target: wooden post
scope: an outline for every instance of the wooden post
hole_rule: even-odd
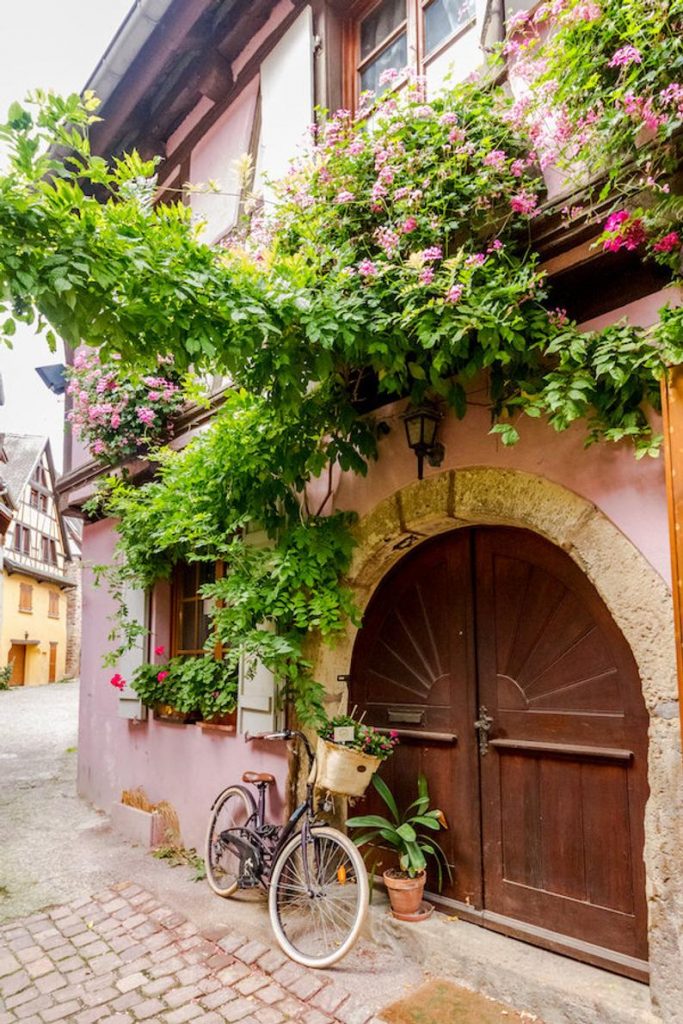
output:
[[[680,713],[681,717],[681,728],[683,733],[683,500],[683,366],[678,366],[669,370],[662,382],[662,405],[664,425],[664,446],[670,546],[672,567],[672,587]]]

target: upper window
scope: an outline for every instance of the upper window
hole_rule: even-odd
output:
[[[408,44],[406,0],[382,0],[379,5],[374,7],[359,22],[359,59],[357,67],[361,92],[369,90],[379,93],[383,87],[380,83],[382,72],[391,68],[402,69],[408,64]]]
[[[14,551],[21,552],[26,555],[30,555],[31,551],[31,531],[27,527],[23,527],[19,524],[16,524],[14,530]]]
[[[476,0],[432,0],[432,2],[424,5],[424,21],[425,55],[428,56],[442,44],[460,31],[474,19],[476,14]]]
[[[60,610],[60,598],[58,593],[53,591],[48,591],[48,617],[55,618],[59,618]]]
[[[176,568],[173,581],[174,605],[172,644],[174,655],[200,655],[205,653],[204,646],[208,638],[210,629],[209,602],[199,594],[199,590],[204,584],[213,582],[222,572],[221,562],[216,565],[205,563],[181,563]]]
[[[370,90],[379,96],[391,82],[382,78],[384,72],[391,69],[400,72],[409,65],[418,73],[423,73],[430,58],[474,20],[476,15],[476,0],[373,0],[362,0],[352,8],[347,38],[352,52],[346,64],[354,70],[353,81],[347,83],[349,105],[356,107],[360,93]]]

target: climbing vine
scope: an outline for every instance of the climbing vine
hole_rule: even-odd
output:
[[[492,430],[508,445],[523,437],[525,419],[543,417],[556,431],[585,420],[587,442],[630,440],[637,456],[657,454],[659,443],[648,416],[667,365],[683,361],[681,312],[667,308],[650,331],[620,323],[585,333],[555,304],[533,241],[538,220],[559,204],[547,199],[546,176],[552,167],[580,190],[562,210],[567,223],[580,217],[598,224],[596,244],[608,252],[630,249],[680,275],[682,202],[675,180],[683,108],[681,0],[553,0],[511,20],[502,56],[511,61],[510,89],[497,85],[495,60],[484,75],[427,100],[421,79],[366,99],[373,116],[355,123],[345,110],[320,120],[307,151],[279,186],[276,205],[246,224],[241,244],[215,250],[201,243],[188,206],[153,204],[155,164],[132,154],[110,164],[90,153],[88,135],[97,100],[37,95],[28,105],[14,105],[0,135],[10,148],[11,171],[0,179],[0,299],[6,308],[1,330],[11,340],[18,320],[99,351],[100,357],[149,376],[163,359],[172,358],[177,369],[227,374],[234,391],[209,430],[181,452],[158,451],[156,480],[139,487],[113,477],[99,498],[99,510],[118,518],[123,559],[114,585],[121,593],[123,577],[146,587],[169,574],[177,559],[224,561],[230,571],[203,592],[214,601],[212,637],[225,651],[230,672],[241,652],[264,661],[284,681],[303,721],[321,717],[322,688],[310,676],[309,644],[314,633],[332,639],[355,609],[345,581],[353,546],[349,515],[319,516],[306,504],[306,482],[335,466],[361,474],[378,451],[372,423],[358,413],[354,395],[360,379],[371,380],[381,396],[441,401],[462,418],[474,382],[488,386]],[[249,543],[257,525],[264,528],[269,545]]]

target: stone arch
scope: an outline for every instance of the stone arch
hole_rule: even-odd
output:
[[[683,943],[683,896],[679,893],[683,871],[683,768],[681,760],[675,653],[671,596],[668,586],[634,544],[591,502],[547,479],[519,471],[474,467],[448,471],[409,485],[385,499],[359,521],[356,530],[357,545],[349,577],[362,611],[383,575],[411,548],[435,534],[467,526],[490,524],[522,527],[536,532],[565,550],[595,586],[630,646],[639,669],[645,702],[650,716],[648,770],[650,794],[646,810],[644,854],[647,878],[652,1000],[665,1021],[675,1021],[683,1003],[683,982],[678,964]],[[326,684],[330,711],[346,699],[343,679],[350,663],[357,629],[351,625],[336,647],[319,647],[316,659],[316,676]]]

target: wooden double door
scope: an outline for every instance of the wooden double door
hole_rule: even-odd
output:
[[[566,553],[528,530],[482,527],[455,531],[426,542],[409,554],[387,575],[368,606],[352,658],[350,696],[372,725],[400,732],[401,744],[380,771],[404,807],[415,797],[418,772],[427,775],[433,804],[444,809],[450,828],[440,836],[453,873],[440,894],[460,915],[495,929],[643,980],[647,974],[647,941],[643,841],[644,807],[647,795],[647,716],[633,654],[594,587]],[[367,800],[367,811],[381,809],[376,793]],[[427,884],[438,898],[434,877]]]

